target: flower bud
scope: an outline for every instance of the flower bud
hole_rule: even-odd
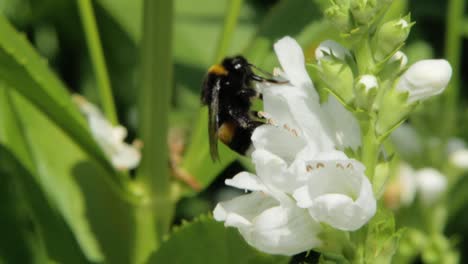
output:
[[[347,32],[351,29],[349,11],[349,0],[340,0],[342,1],[337,1],[331,6],[324,11],[324,13],[327,19],[341,32]]]
[[[406,39],[410,31],[411,25],[409,20],[409,16],[396,20],[394,20],[384,23],[378,30],[376,34],[373,39],[373,49],[376,60],[383,60],[389,56],[393,52],[401,46]]]
[[[442,93],[446,87],[452,75],[452,69],[449,63],[446,60],[441,59],[437,60],[424,60],[414,63],[402,76],[396,86],[396,91],[409,92],[408,102],[411,103],[420,100]]]
[[[404,68],[407,65],[408,59],[406,55],[406,54],[401,51],[398,51],[389,59],[389,63],[392,63],[397,62],[399,66],[400,69]]]
[[[377,11],[376,6],[376,1],[374,0],[356,0],[351,2],[350,7],[350,11],[353,15],[353,19],[358,23],[356,24],[365,25],[372,21],[372,19],[376,12]]]
[[[332,91],[346,103],[348,103],[354,100],[353,83],[354,78],[352,72],[350,68],[346,63],[339,61],[325,60],[321,60],[319,64],[315,67],[313,69],[319,79],[316,81],[318,85],[323,87]]]
[[[441,196],[446,189],[447,185],[447,181],[446,177],[436,170],[431,168],[425,168],[416,172],[416,178],[417,186],[422,203],[427,206],[432,204],[441,197]]]
[[[350,52],[344,47],[338,43],[332,40],[327,40],[320,43],[320,45],[316,48],[315,52],[315,56],[316,58],[320,63],[320,60],[336,60],[345,61],[346,57],[347,56],[351,56]]]
[[[356,102],[357,106],[363,109],[370,109],[376,96],[378,86],[379,86],[377,78],[373,75],[363,75],[358,78],[357,84],[354,86],[354,90],[356,98]]]

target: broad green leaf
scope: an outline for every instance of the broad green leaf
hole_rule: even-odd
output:
[[[95,159],[101,162],[110,170],[112,169],[95,142],[89,132],[85,121],[72,102],[70,95],[64,85],[48,67],[46,62],[38,55],[27,40],[25,36],[17,32],[3,16],[0,16],[0,78],[8,87],[16,90],[43,112],[78,144]]]
[[[52,211],[57,211],[60,216],[59,220],[52,214],[51,219],[58,223],[59,231],[53,231],[53,226],[49,231],[62,233],[50,235],[58,236],[70,233],[76,241],[88,260],[95,262],[105,260],[111,263],[115,263],[120,261],[129,262],[132,257],[132,239],[134,230],[133,221],[133,208],[121,199],[106,179],[111,177],[105,169],[87,156],[62,130],[58,128],[40,111],[19,94],[13,93],[12,98],[13,112],[17,114],[19,133],[24,135],[23,140],[26,144],[33,161],[33,167],[31,171],[35,188],[39,189],[38,193],[42,193],[46,202],[50,206]],[[42,225],[47,222],[47,217],[43,215]],[[1,142],[11,148],[15,148],[7,142]],[[118,230],[119,239],[115,239],[115,231]],[[49,239],[53,241],[62,241],[59,239]],[[65,256],[61,258],[69,261]],[[59,221],[64,221],[64,225]],[[66,243],[62,246],[66,248]],[[40,214],[42,210],[38,210]]]
[[[160,263],[183,264],[187,263],[196,264],[198,263],[203,264],[233,264],[237,263],[241,264],[282,263],[289,263],[289,257],[267,255],[259,252],[254,249],[247,244],[235,229],[223,227],[223,224],[207,217],[202,217],[191,223],[186,223],[175,229],[172,235],[165,241],[154,255],[150,257],[148,263]]]
[[[23,198],[31,209],[37,222],[40,235],[42,236],[50,258],[58,262],[77,263],[82,263],[87,260],[81,251],[77,242],[71,231],[60,214],[51,204],[38,184],[39,179],[36,173],[36,166],[29,151],[17,114],[11,104],[11,98],[3,84],[0,87],[0,163],[5,172],[10,174],[3,177],[14,177],[14,180],[24,193]]]
[[[24,190],[20,186],[14,164],[9,163],[4,157],[0,162],[0,232],[3,236],[0,240],[0,256],[5,259],[7,263],[43,263],[48,262],[48,258],[42,238],[39,233],[37,224],[34,220],[28,204],[25,199]],[[0,155],[5,156],[0,146]]]

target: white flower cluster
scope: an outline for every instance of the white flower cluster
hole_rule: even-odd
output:
[[[441,59],[429,59],[419,61],[411,65],[402,75],[396,83],[395,90],[402,92],[408,92],[408,103],[424,100],[428,98],[439,94],[443,92],[449,83],[452,73],[452,69],[448,61]],[[330,40],[326,40],[320,44],[316,51],[316,58],[322,60],[339,60],[345,62],[346,56],[351,56],[349,51],[338,43]],[[363,84],[367,91],[378,86],[376,77],[372,75],[365,75],[360,77],[359,82]],[[399,62],[401,70],[405,67],[408,61],[407,57],[403,52],[398,51],[390,58],[389,62]]]
[[[424,168],[416,170],[409,166],[409,165],[402,163],[399,168],[398,175],[395,186],[397,189],[395,193],[387,191],[386,198],[388,206],[394,209],[396,209],[402,206],[410,206],[414,201],[417,194],[421,203],[425,206],[430,206],[439,200],[447,189],[447,177],[434,168]],[[390,197],[396,195],[399,197]]]
[[[88,101],[83,97],[78,95],[74,95],[73,98],[80,110],[87,118],[91,133],[98,144],[109,159],[114,167],[119,170],[127,170],[136,168],[140,162],[141,158],[141,154],[138,147],[125,143],[124,140],[127,135],[127,131],[125,127],[119,125],[114,126],[107,120],[99,109]]]
[[[275,254],[291,255],[319,247],[322,242],[319,237],[324,223],[339,230],[348,231],[357,230],[369,221],[376,211],[376,203],[371,184],[365,174],[365,166],[358,161],[350,158],[343,152],[344,148],[355,149],[360,146],[360,130],[357,120],[331,95],[326,103],[320,104],[318,95],[306,71],[303,52],[297,42],[288,36],[275,43],[274,48],[282,68],[281,77],[290,81],[285,84],[260,83],[263,95],[265,115],[269,122],[257,128],[252,135],[253,146],[252,159],[256,169],[256,175],[245,172],[239,173],[232,179],[226,180],[226,184],[250,192],[226,202],[219,203],[214,210],[214,216],[216,220],[225,222],[226,226],[236,227],[249,244],[264,252]]]

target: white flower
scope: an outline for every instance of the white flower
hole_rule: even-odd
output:
[[[401,204],[407,206],[413,203],[416,194],[417,188],[417,183],[415,177],[415,172],[412,167],[407,164],[400,164],[398,178],[400,186],[400,198]]]
[[[252,137],[256,149],[263,148],[271,150],[288,161],[292,161],[303,148],[307,145],[310,155],[336,149],[343,149],[347,147],[356,149],[361,145],[359,125],[355,117],[340,104],[333,96],[329,96],[328,101],[320,106],[318,96],[305,68],[303,51],[296,41],[289,37],[285,37],[273,45],[284,72],[280,76],[290,81],[285,84],[275,84],[267,83],[259,87],[263,92],[264,110],[273,125],[266,125],[256,129]]]
[[[125,127],[119,125],[114,126],[106,119],[98,108],[86,100],[85,98],[75,94],[73,98],[78,105],[81,111],[87,118],[92,135],[105,154],[110,160],[114,167],[121,170],[132,169],[137,167],[141,159],[141,154],[138,148],[135,147],[124,142],[124,140],[127,135],[127,131]]]
[[[446,177],[436,170],[432,168],[424,168],[416,170],[404,163],[400,164],[400,165],[395,184],[390,184],[386,194],[386,199],[390,207],[398,208],[400,205],[407,206],[411,205],[414,201],[417,194],[422,204],[426,206],[429,206],[439,199],[445,191],[447,187],[447,181]]]
[[[325,104],[319,104],[319,97],[306,71],[303,52],[295,40],[287,36],[273,45],[283,71],[278,74],[290,82],[281,84],[261,83],[258,88],[263,92],[264,114],[269,123],[256,128],[252,136],[253,148],[252,158],[257,174],[241,173],[225,183],[237,188],[253,191],[251,193],[217,205],[214,212],[215,220],[225,221],[225,225],[236,227],[249,244],[267,253],[291,255],[320,246],[319,233],[323,231],[320,222],[325,223],[342,230],[355,230],[367,222],[375,213],[376,203],[369,180],[364,174],[364,167],[360,162],[348,158],[341,150],[348,148],[356,150],[361,145],[359,124],[352,114],[348,111],[331,95]]]
[[[335,181],[341,177],[347,177],[360,183],[353,187],[361,188],[350,192],[362,194],[362,198],[355,204],[354,198],[359,199],[358,195],[354,197],[349,196],[347,201],[354,205],[347,211],[354,215],[340,215],[341,220],[335,220],[336,210],[332,205],[338,202],[335,198],[342,199],[341,192],[336,195],[324,195],[318,199],[313,208],[309,210],[316,220],[325,222],[340,229],[349,230],[360,227],[375,214],[375,200],[370,183],[364,173],[364,166],[357,161],[348,159],[344,153],[336,150],[348,147],[355,149],[360,146],[360,132],[358,123],[352,114],[343,107],[334,97],[330,96],[327,102],[321,105],[318,101],[318,96],[310,79],[306,73],[304,63],[285,63],[293,57],[295,62],[304,57],[299,45],[290,38],[286,37],[275,44],[275,50],[285,73],[283,77],[290,80],[288,84],[271,84],[263,89],[264,110],[274,125],[265,125],[258,128],[253,132],[252,139],[255,149],[265,149],[282,158],[289,169],[283,176],[282,186],[289,192],[293,192],[296,198],[301,198],[298,202],[299,206],[304,206],[303,200],[305,196],[296,196],[299,188],[304,193],[308,186],[312,186],[321,179],[316,176],[325,173],[330,184],[336,184],[337,189],[343,182]],[[334,168],[311,171],[307,169],[315,164],[334,164]],[[349,221],[349,226],[340,226],[332,221]],[[294,78],[290,78],[291,74],[303,81],[299,85]],[[347,216],[362,220],[357,222]],[[341,171],[342,164],[347,165]],[[328,190],[323,191],[327,194]],[[321,210],[317,210],[321,206]]]
[[[461,149],[455,151],[450,154],[449,159],[452,164],[461,169],[466,170],[468,169],[468,149]]]
[[[258,176],[245,172],[239,173],[231,180],[226,180],[226,184],[241,189],[252,191],[252,193],[243,195],[226,202],[219,203],[214,210],[214,218],[219,221],[224,221],[226,226],[236,227],[247,242],[254,247],[267,253],[274,254],[293,255],[319,246],[321,242],[317,235],[321,230],[320,225],[309,216],[306,210],[297,207],[294,200],[288,196],[277,179],[284,177],[286,166],[282,160],[269,152],[261,150],[257,150],[252,154]]]
[[[308,173],[306,185],[299,188],[294,192],[293,196],[296,200],[299,207],[308,209],[310,214],[316,221],[326,223],[337,229],[349,231],[353,231],[358,229],[364,225],[376,213],[376,203],[371,185],[364,173],[365,169],[361,163],[355,160],[349,159],[341,152],[337,152],[328,160],[307,162],[305,169]]]
[[[345,61],[346,56],[350,56],[350,52],[344,47],[340,44],[332,40],[326,40],[319,44],[315,51],[315,56],[317,60],[328,59],[336,58],[342,61]]]
[[[468,148],[467,148],[465,143],[462,139],[458,138],[451,138],[447,143],[447,153],[449,158],[449,162],[455,166],[461,169],[466,170],[468,169]]]
[[[415,175],[418,189],[421,200],[423,204],[428,206],[432,204],[439,199],[446,189],[447,187],[447,181],[446,177],[436,170],[432,168],[424,168],[417,171]]]
[[[409,92],[408,102],[411,103],[420,100],[442,93],[446,87],[452,75],[452,69],[449,63],[446,60],[440,59],[438,60],[421,60],[412,65],[402,76],[396,85],[396,89],[403,92]]]

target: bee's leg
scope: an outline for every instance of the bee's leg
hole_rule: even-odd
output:
[[[244,128],[248,128],[254,126],[258,121],[253,120],[248,111],[243,111],[235,110],[231,109],[230,111],[229,109],[229,113],[234,120],[238,123],[240,127]]]

